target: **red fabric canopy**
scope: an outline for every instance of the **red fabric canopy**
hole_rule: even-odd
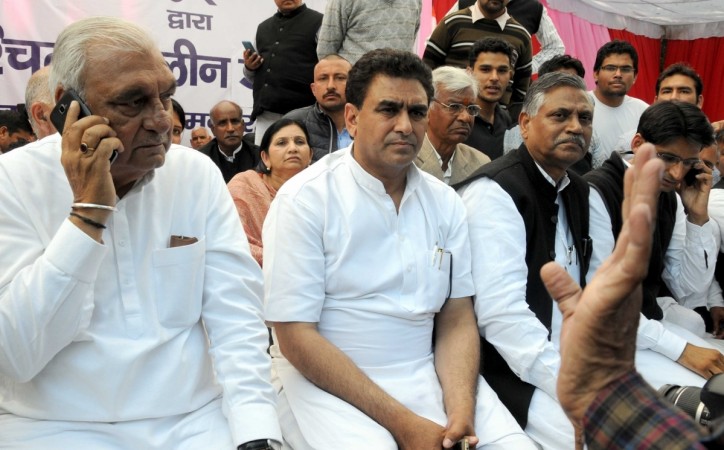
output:
[[[689,63],[700,75],[704,84],[704,111],[712,121],[724,119],[724,44],[724,38],[713,38],[689,40],[667,40],[663,67],[661,65],[661,52],[663,40],[645,37],[622,30],[609,29],[610,38],[626,40],[634,45],[639,55],[639,70],[637,81],[628,94],[650,103],[654,100],[656,79],[662,68],[678,62]],[[433,13],[437,21],[441,20],[457,0],[433,0]],[[570,50],[578,47],[575,42],[567,42],[564,37],[564,42],[569,53],[584,61],[593,61],[596,54],[583,57]],[[582,30],[576,29],[566,33],[561,33],[562,36],[571,36],[575,30],[576,39],[584,40],[588,37],[580,34]],[[565,23],[555,23],[558,27],[570,25]],[[592,64],[586,67],[587,72],[592,72]],[[533,47],[538,48],[536,41]]]

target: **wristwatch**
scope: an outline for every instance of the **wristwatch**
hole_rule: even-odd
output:
[[[273,445],[271,440],[267,439],[261,439],[252,441],[241,444],[237,448],[237,450],[276,450],[274,445]]]

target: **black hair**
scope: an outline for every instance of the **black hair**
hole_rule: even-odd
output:
[[[259,146],[260,151],[268,152],[274,134],[275,134],[280,130],[290,125],[297,125],[303,132],[308,143],[310,141],[310,137],[305,124],[297,120],[288,118],[281,118],[273,123],[273,124],[266,129]]]
[[[578,76],[582,78],[585,76],[585,68],[580,60],[569,55],[565,54],[555,56],[549,59],[540,65],[538,72],[539,77],[548,73],[556,71],[560,71],[563,69],[571,69],[575,70]]]
[[[34,134],[27,115],[18,111],[10,110],[0,110],[0,126],[6,126],[10,135],[19,131],[23,131],[32,135]]]
[[[311,146],[309,133],[304,123],[294,119],[286,118],[281,118],[273,123],[273,124],[266,129],[259,146],[259,151],[262,152],[269,153],[269,149],[273,137],[277,132],[286,127],[292,125],[296,125],[302,130],[310,148],[310,151],[313,155],[313,150]],[[255,170],[262,173],[269,173],[270,171],[261,159]]]
[[[185,128],[186,119],[185,118],[185,112],[183,108],[175,99],[171,99],[173,110],[176,113],[179,118],[183,128]]]
[[[595,72],[599,71],[605,58],[612,54],[627,54],[631,57],[633,64],[634,72],[635,76],[638,72],[638,55],[636,49],[629,42],[621,40],[613,40],[603,45],[597,52],[596,58],[593,69]]]
[[[685,63],[680,62],[671,65],[659,74],[655,87],[655,95],[658,96],[661,84],[665,79],[675,75],[683,75],[689,77],[694,81],[697,99],[703,92],[703,83],[699,75],[692,67]]]
[[[645,141],[657,145],[666,145],[681,137],[694,144],[699,145],[701,149],[714,143],[714,131],[705,114],[696,106],[689,103],[673,100],[675,101],[658,102],[648,107],[641,116],[638,124],[637,133],[641,135]]]
[[[473,67],[480,53],[501,53],[508,56],[510,66],[513,67],[515,64],[515,51],[511,44],[504,40],[496,37],[485,37],[474,42],[469,53],[468,60],[468,66]]]
[[[368,89],[374,78],[379,75],[383,75],[394,78],[401,78],[419,81],[427,94],[428,102],[432,100],[434,93],[430,68],[416,55],[410,52],[385,48],[373,50],[365,54],[354,64],[349,73],[345,93],[347,101],[360,109],[367,95]]]

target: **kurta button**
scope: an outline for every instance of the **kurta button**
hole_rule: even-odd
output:
[[[556,224],[558,223],[558,219],[557,215],[555,215],[551,217],[551,219],[552,223]]]
[[[555,251],[551,251],[550,250],[549,255],[552,260],[555,260],[556,255]]]

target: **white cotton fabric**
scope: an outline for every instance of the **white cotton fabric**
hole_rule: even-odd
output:
[[[181,146],[171,146],[163,166],[141,180],[117,204],[104,229],[102,245],[67,220],[73,196],[60,163],[60,135],[56,134],[0,157],[0,397],[0,412],[40,420],[62,421],[113,422],[150,419],[187,414],[220,397],[234,443],[263,438],[281,439],[275,411],[275,397],[269,381],[271,363],[265,351],[267,335],[261,316],[262,273],[251,256],[238,216],[220,173],[209,158]],[[171,235],[196,236],[198,243],[175,248],[168,248]]]
[[[264,259],[266,318],[272,322],[296,321],[317,323],[320,334],[341,350],[376,383],[414,412],[444,426],[446,421],[440,385],[435,372],[432,348],[433,319],[445,302],[451,269],[453,283],[450,298],[471,296],[474,292],[470,270],[470,253],[464,208],[460,199],[451,188],[411,164],[407,174],[407,185],[398,211],[380,181],[361,168],[347,148],[327,156],[290,180],[279,190],[264,224]],[[389,432],[349,404],[317,388],[286,360],[274,344],[272,351],[280,396],[281,421],[286,440],[297,450],[341,447],[352,449],[397,449]],[[480,448],[496,448],[495,443],[513,448],[535,448],[481,377],[475,429],[481,440]],[[445,249],[443,261],[433,256],[436,246]]]

